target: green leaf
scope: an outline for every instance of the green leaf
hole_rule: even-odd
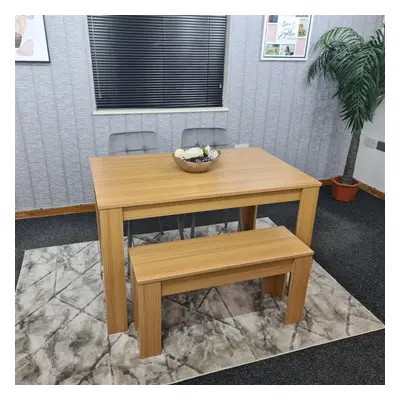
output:
[[[340,114],[342,119],[346,122],[346,126],[354,132],[360,132],[366,121],[372,121],[375,110],[385,97],[385,44],[384,25],[382,25],[367,42],[353,28],[343,27],[336,27],[323,34],[314,47],[315,58],[310,65],[307,74],[307,81],[309,85],[319,74],[328,79],[335,79],[338,83],[338,89],[334,96],[339,98],[341,109]]]

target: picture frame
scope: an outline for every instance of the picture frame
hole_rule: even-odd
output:
[[[262,37],[261,55],[260,56],[261,61],[303,61],[307,60],[310,46],[309,42],[312,32],[313,15],[265,15]]]
[[[15,15],[15,63],[50,63],[50,57],[48,45],[44,15]]]

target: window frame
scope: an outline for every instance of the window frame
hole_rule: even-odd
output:
[[[93,115],[118,115],[141,114],[153,114],[176,113],[190,113],[213,112],[225,112],[229,111],[228,104],[228,91],[229,69],[229,54],[231,31],[231,15],[226,15],[227,19],[226,26],[225,44],[224,63],[224,76],[222,96],[222,106],[218,107],[207,107],[177,108],[119,108],[97,109],[95,93],[94,80],[89,35],[89,28],[87,16],[86,17],[87,46],[89,69],[89,77],[91,88]]]

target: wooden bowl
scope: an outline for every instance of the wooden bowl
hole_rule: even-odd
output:
[[[172,156],[177,165],[183,170],[187,172],[194,173],[202,173],[207,171],[211,169],[212,167],[218,160],[220,158],[221,152],[220,150],[217,150],[218,154],[217,158],[211,161],[198,163],[194,162],[187,161],[183,159],[175,157],[174,153],[172,153]]]

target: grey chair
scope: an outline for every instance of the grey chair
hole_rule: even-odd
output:
[[[131,155],[139,154],[158,153],[159,151],[159,145],[157,135],[154,131],[143,131],[141,132],[132,132],[114,133],[109,136],[109,142],[108,153],[110,156]],[[133,221],[128,221],[128,248],[132,246],[133,232]],[[160,231],[163,235],[163,226],[161,218],[159,218],[160,227]],[[129,267],[130,263],[128,256],[128,276],[131,272]]]
[[[223,149],[229,147],[228,137],[225,129],[221,128],[189,128],[182,131],[181,142],[181,149],[187,149],[193,147],[210,145],[214,149]],[[183,221],[184,216],[180,216],[178,219],[178,227],[180,231],[181,238],[183,238]],[[191,233],[190,237],[193,238],[195,233],[195,213],[192,214],[191,229]],[[227,228],[228,217],[226,208],[224,211],[224,220],[225,228]],[[240,214],[239,221],[239,230],[242,230],[242,219]]]

